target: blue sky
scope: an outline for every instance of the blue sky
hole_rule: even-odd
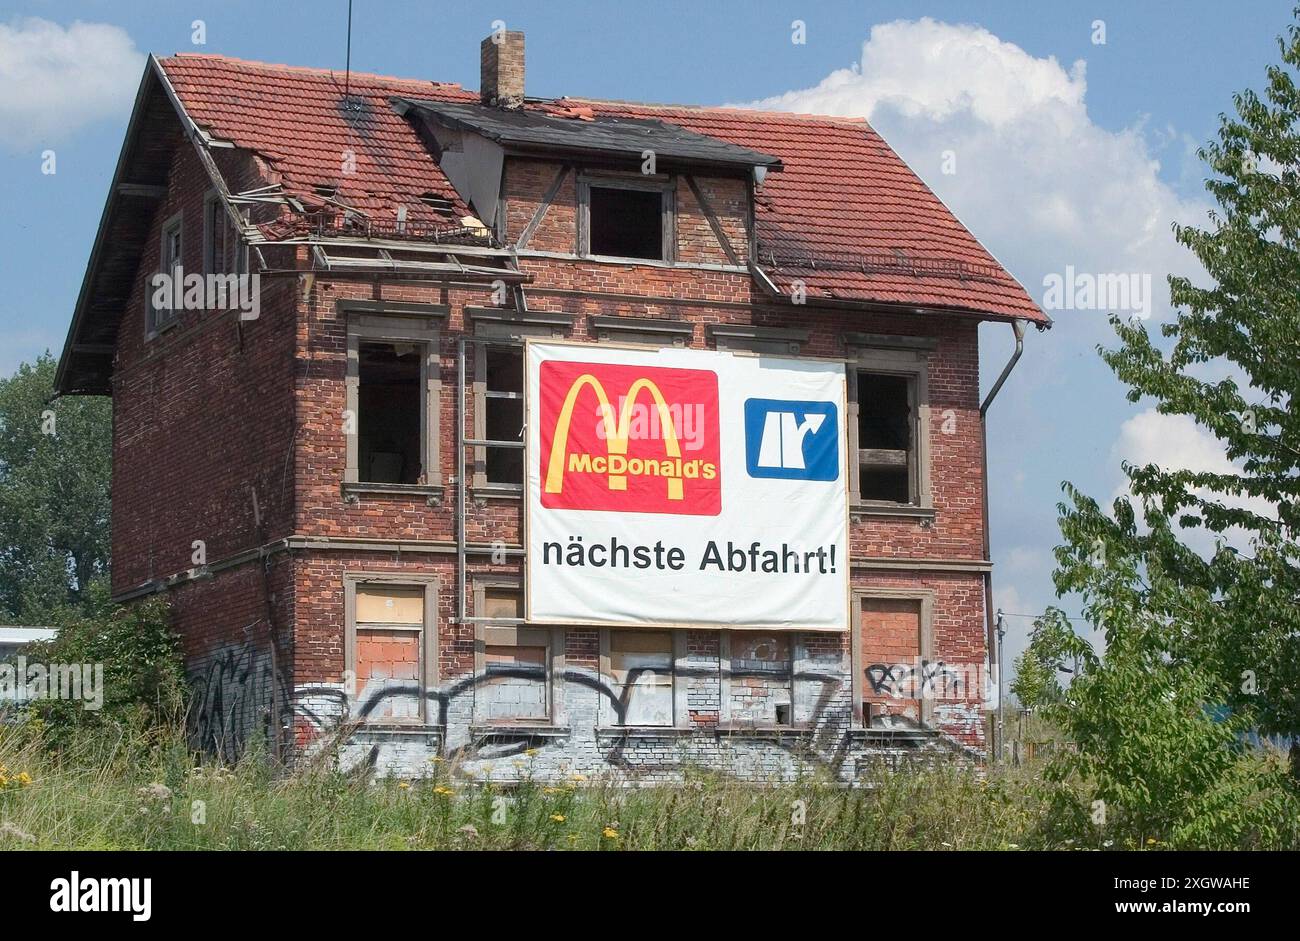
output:
[[[865,116],[1037,298],[1046,274],[1078,271],[1150,274],[1159,289],[1169,271],[1197,273],[1167,234],[1172,220],[1197,221],[1207,208],[1194,148],[1211,137],[1234,92],[1262,85],[1264,67],[1278,58],[1274,37],[1288,24],[1293,0],[1257,0],[1228,7],[1214,2],[798,2],[518,3],[354,2],[353,69],[478,85],[478,42],[498,19],[527,33],[528,93],[704,103],[749,103]],[[62,344],[146,52],[205,51],[293,64],[343,68],[346,2],[7,2],[0,4],[0,251],[7,289],[0,297],[0,373]],[[1222,456],[1192,425],[1152,414],[1149,403],[1130,404],[1093,349],[1109,337],[1102,311],[1060,310],[1050,333],[1029,333],[1025,357],[990,413],[990,436],[996,601],[1010,612],[1035,613],[1053,600],[1049,577],[1062,479],[1103,500],[1120,492],[1120,457],[1170,464],[1215,464]],[[1011,350],[1008,327],[981,328],[985,389]],[[1029,620],[1013,618],[1010,651],[1019,651]],[[806,23],[806,43],[792,43],[792,21]],[[55,151],[57,173],[40,172],[46,150]],[[205,45],[191,42],[194,20],[204,21]],[[1170,315],[1159,299],[1149,321],[1153,326]],[[944,154],[955,158],[956,173],[943,173]],[[1104,21],[1105,44],[1095,43],[1097,20]]]

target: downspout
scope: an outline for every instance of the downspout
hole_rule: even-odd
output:
[[[988,451],[986,414],[990,406],[1023,353],[1023,344],[1025,320],[1016,319],[1011,322],[1015,337],[1015,350],[980,406],[982,444],[983,536],[984,560],[991,562],[991,543],[989,519]],[[998,662],[998,643],[995,627],[992,594],[992,573],[991,567],[984,574],[985,613],[986,617],[986,645],[990,670],[996,670],[999,700],[1002,696],[1003,678],[994,665]],[[996,728],[990,750],[995,761],[1000,758],[1001,730]]]

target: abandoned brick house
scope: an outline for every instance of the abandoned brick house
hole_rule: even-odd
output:
[[[984,426],[978,371],[978,325],[1007,323],[1007,376],[1027,325],[1049,325],[1037,305],[864,121],[747,110],[525,97],[522,33],[483,40],[479,93],[450,84],[263,64],[204,54],[149,59],[59,366],[58,392],[113,397],[112,582],[118,601],[166,594],[195,688],[190,724],[197,744],[236,753],[257,735],[286,759],[336,736],[345,762],[371,762],[380,773],[417,774],[441,757],[473,777],[600,775],[665,781],[692,764],[764,779],[821,767],[847,782],[874,758],[937,749],[977,755],[986,745],[984,669],[992,652]],[[523,606],[524,348],[539,338],[646,349],[678,348],[836,360],[845,370],[850,619],[840,631],[677,625],[671,629],[529,623]],[[241,275],[256,303],[160,303],[156,274]]]

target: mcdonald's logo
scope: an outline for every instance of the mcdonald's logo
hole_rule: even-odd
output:
[[[721,509],[721,480],[717,375],[713,371],[548,360],[541,363],[538,378],[539,466],[542,506],[548,508],[717,516]]]

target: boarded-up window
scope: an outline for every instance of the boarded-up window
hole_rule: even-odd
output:
[[[372,584],[356,586],[356,706],[358,713],[369,721],[396,720],[420,720],[423,697],[424,588]]]
[[[539,721],[548,718],[547,695],[548,679],[547,646],[501,645],[485,645],[485,671],[489,681],[482,688],[486,702],[488,719],[492,721],[513,720]]]
[[[865,674],[863,688],[863,716],[866,723],[889,716],[903,716],[918,723],[921,718],[922,670],[921,655],[922,609],[920,600],[904,599],[865,598],[862,602],[861,640],[862,646],[862,662]]]
[[[779,725],[791,724],[792,715],[793,644],[791,635],[787,633],[738,631],[729,635],[730,655],[729,700],[730,714],[732,722]]]
[[[508,619],[522,617],[522,595],[517,589],[491,588],[485,588],[483,598],[484,609],[480,612],[482,617]]]
[[[548,631],[519,625],[483,627],[483,671],[485,679],[476,692],[476,712],[478,719],[490,722],[541,722],[550,719],[550,651]],[[522,617],[522,596],[517,588],[487,587],[481,591],[478,616],[486,618],[515,619]]]
[[[630,726],[673,726],[673,669],[672,636],[669,632],[655,632],[611,630],[609,636],[609,667],[611,684],[617,705],[614,710],[614,724]]]

